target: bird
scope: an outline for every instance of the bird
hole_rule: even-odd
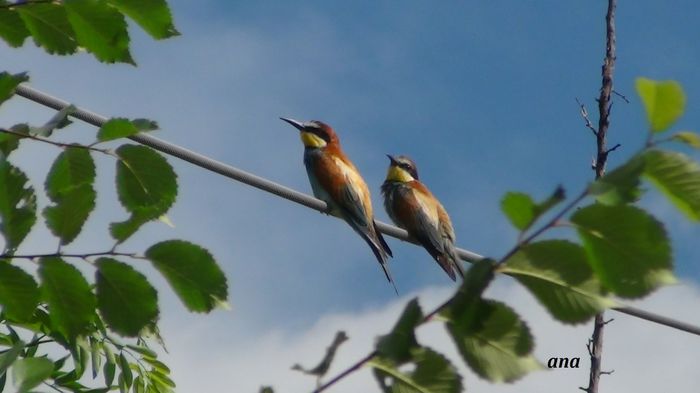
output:
[[[455,249],[455,233],[449,217],[444,207],[439,201],[420,180],[415,162],[407,156],[397,156],[387,155],[390,161],[386,178],[381,187],[385,209],[394,223],[407,231],[410,236],[423,246],[452,280],[456,281],[456,273],[463,277],[464,273]]]
[[[398,291],[388,266],[388,261],[392,254],[391,250],[377,227],[374,217],[369,188],[357,169],[341,149],[339,138],[333,129],[328,124],[315,120],[303,122],[288,118],[279,118],[290,124],[300,131],[300,136],[304,146],[304,163],[314,196],[326,202],[328,207],[328,213],[344,220],[369,246],[383,270],[386,278],[393,287],[398,296]]]

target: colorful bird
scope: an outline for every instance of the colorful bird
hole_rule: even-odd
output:
[[[302,141],[305,147],[304,154],[304,162],[314,195],[328,204],[329,213],[343,219],[364,239],[374,253],[384,272],[388,281],[393,285],[394,290],[398,293],[388,267],[388,259],[392,254],[390,249],[378,229],[374,220],[370,194],[368,187],[356,168],[341,149],[338,137],[331,127],[324,123],[319,121],[300,122],[292,119],[280,118],[299,130]]]
[[[442,205],[420,181],[415,163],[409,158],[405,156],[394,157],[389,154],[390,164],[386,179],[381,187],[384,198],[384,206],[391,219],[400,227],[404,229],[425,248],[452,280],[456,280],[455,271],[463,277],[464,274],[454,245],[455,235],[449,216]]]

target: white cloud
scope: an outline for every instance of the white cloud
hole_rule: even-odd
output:
[[[222,342],[217,345],[202,345],[201,337],[207,335],[207,325],[182,326],[176,331],[165,332],[172,345],[167,360],[172,367],[180,392],[219,391],[254,392],[262,385],[273,385],[278,393],[312,391],[314,380],[289,369],[291,365],[298,362],[310,367],[317,363],[337,330],[345,330],[351,339],[341,347],[328,376],[335,375],[369,352],[376,337],[390,330],[410,295],[381,306],[354,313],[334,313],[321,317],[310,329],[299,332],[291,332],[273,328],[247,337],[229,337],[230,343]],[[692,391],[700,381],[700,376],[695,370],[696,354],[700,352],[700,340],[695,336],[611,311],[606,316],[616,319],[606,327],[603,364],[605,370],[615,369],[615,374],[602,377],[600,392],[641,391]],[[433,323],[418,329],[419,341],[446,354],[461,369],[467,391],[504,392],[574,391],[587,383],[588,361],[585,344],[592,328],[588,325],[569,327],[553,321],[531,296],[513,282],[498,281],[488,295],[501,300],[514,307],[529,324],[537,340],[536,354],[542,362],[552,356],[581,357],[581,367],[577,369],[544,371],[532,374],[513,384],[489,384],[465,369],[441,324]],[[696,286],[680,285],[663,289],[635,306],[694,323],[700,323],[700,316],[692,311],[700,301],[700,291]],[[362,369],[333,387],[331,393],[379,391],[369,369]],[[449,296],[449,288],[427,288],[417,294],[424,309],[430,309]]]

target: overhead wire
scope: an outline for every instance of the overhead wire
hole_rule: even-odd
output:
[[[168,155],[173,156],[210,171],[297,203],[323,213],[327,213],[327,206],[325,202],[309,195],[256,175],[147,134],[139,134],[128,137],[133,141],[150,147]],[[612,307],[615,311],[700,336],[700,327],[681,321],[629,306]],[[21,83],[16,89],[16,94],[32,101],[56,110],[65,109],[70,103]],[[97,127],[100,127],[107,122],[108,118],[77,106],[70,116]],[[377,226],[381,232],[389,236],[408,242],[415,243],[408,235],[406,231],[393,225],[378,221]],[[456,252],[462,260],[472,263],[484,258],[482,255],[459,247]]]

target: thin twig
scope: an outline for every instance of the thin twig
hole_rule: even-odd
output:
[[[13,3],[4,4],[0,4],[0,9],[13,9],[19,7],[32,5],[39,4],[59,4],[62,2],[54,0],[23,0],[25,1],[20,1]]]
[[[585,122],[585,126],[592,131],[592,132],[596,137],[598,134],[598,130],[595,129],[592,124],[589,118],[587,109],[586,108],[584,104],[580,102],[581,101],[577,97],[576,100],[580,108],[580,111],[581,115]]]
[[[625,95],[624,95],[620,93],[615,90],[613,90],[612,93],[624,100],[628,105],[630,102]]]
[[[4,254],[0,254],[0,259],[27,259],[31,260],[41,258],[59,257],[62,258],[75,258],[86,259],[90,257],[99,256],[123,256],[136,259],[145,259],[135,253],[128,253],[109,251],[103,252],[98,252],[79,254],[54,253],[40,254],[26,254],[22,255]]]
[[[107,149],[102,149],[84,145],[76,144],[62,143],[39,137],[34,135],[26,134],[8,129],[0,128],[0,132],[14,135],[21,138],[25,138],[33,140],[38,141],[52,145],[62,148],[78,148],[93,151],[112,156],[116,156],[111,150]]]

